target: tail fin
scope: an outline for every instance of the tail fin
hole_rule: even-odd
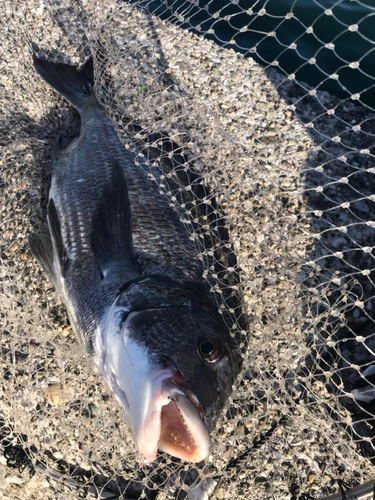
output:
[[[79,71],[77,67],[66,64],[52,62],[47,59],[40,59],[34,55],[33,57],[35,69],[44,80],[55,90],[66,99],[79,111],[80,111],[88,96],[94,92],[93,88],[94,86],[93,61],[91,56],[82,67]]]

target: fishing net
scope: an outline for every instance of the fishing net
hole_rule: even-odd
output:
[[[375,12],[372,2],[348,1],[273,3],[269,1],[148,1],[140,2],[45,0],[3,0],[1,7],[1,36],[0,291],[1,295],[0,488],[2,498],[58,499],[81,498],[214,499],[317,499],[336,493],[344,499],[346,489],[375,480],[375,305],[374,301],[375,191],[375,89],[373,24]],[[95,370],[92,359],[80,350],[58,296],[30,253],[26,237],[31,232],[44,232],[50,175],[50,151],[57,135],[72,135],[79,130],[79,115],[39,78],[32,65],[32,53],[79,66],[93,54],[96,92],[125,147],[133,149],[148,172],[190,232],[219,308],[243,352],[244,365],[232,395],[213,432],[211,456],[203,463],[194,466],[161,454],[153,465],[143,463],[127,430],[123,413]],[[244,331],[240,308],[233,297],[240,295],[248,325]],[[229,241],[219,237],[221,216],[229,236]]]

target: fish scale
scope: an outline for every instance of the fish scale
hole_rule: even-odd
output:
[[[165,162],[152,170],[152,180],[148,174],[150,169],[144,159],[121,142],[94,93],[93,62],[90,58],[79,72],[75,67],[34,57],[34,65],[41,76],[79,111],[81,118],[80,136],[71,141],[67,138],[58,140],[53,149],[52,179],[47,210],[49,235],[29,235],[30,247],[58,292],[67,310],[72,327],[83,348],[90,354],[123,410],[138,449],[146,461],[154,461],[158,449],[189,462],[198,462],[207,457],[210,450],[210,433],[226,402],[242,364],[242,357],[223,316],[219,311],[208,283],[203,280],[203,263],[198,259],[196,246],[191,234],[160,189],[162,167],[170,168]],[[214,206],[201,214],[212,222],[218,236],[211,238],[216,250],[228,246],[223,223]],[[185,194],[187,206],[193,206],[196,198],[202,199],[209,192],[196,180],[193,193]],[[218,260],[220,277],[224,280],[226,258],[224,253]],[[165,135],[157,140],[168,140],[164,152],[173,152],[172,142]],[[181,165],[182,157],[177,155],[174,165]],[[237,300],[227,284],[231,301]],[[172,182],[179,184],[181,171]],[[185,204],[183,191],[178,198]],[[155,139],[155,135],[148,138],[151,145]],[[194,212],[199,219],[197,206]]]
[[[132,213],[133,248],[136,254],[147,254],[158,262],[161,267],[165,266],[172,276],[201,280],[201,269],[196,259],[197,251],[187,231],[181,231],[181,224],[177,212],[171,210],[168,200],[160,194],[157,180],[161,177],[158,169],[153,169],[154,181],[147,176],[149,167],[139,156],[136,161],[141,164],[136,166],[134,153],[125,147],[119,140],[110,120],[93,95],[83,107],[81,118],[81,136],[74,140],[67,149],[57,155],[53,168],[54,182],[50,197],[54,199],[61,220],[66,207],[74,205],[76,200],[80,200],[81,210],[85,210],[85,233],[91,234],[91,219],[97,208],[97,201],[111,178],[113,165],[108,162],[108,158],[116,158],[123,169],[127,182]],[[69,214],[70,230],[67,223],[62,229],[70,250],[76,243],[76,251],[81,249],[80,231],[78,219],[75,214]],[[67,199],[63,201],[57,193],[67,193]],[[97,140],[101,134],[101,145]],[[77,182],[83,178],[85,182]],[[53,193],[56,185],[56,195]],[[105,149],[101,146],[104,142]]]

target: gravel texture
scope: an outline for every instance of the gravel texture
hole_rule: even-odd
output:
[[[2,43],[0,47],[1,122],[0,135],[0,261],[1,327],[0,446],[4,454],[0,461],[0,499],[77,499],[77,484],[104,495],[124,493],[124,498],[184,498],[202,500],[212,491],[213,498],[282,499],[320,497],[338,490],[338,478],[352,485],[375,478],[375,469],[366,455],[373,455],[373,418],[370,405],[356,403],[350,393],[366,367],[373,363],[375,346],[373,265],[374,217],[374,112],[313,89],[282,74],[277,68],[263,69],[252,60],[121,3],[5,0],[1,7]],[[92,50],[99,75],[101,49],[107,53],[105,68],[113,82],[113,95],[102,96],[100,76],[96,86],[120,136],[128,131],[129,119],[147,132],[165,130],[190,158],[189,167],[199,172],[224,211],[242,280],[241,290],[250,326],[243,339],[247,347],[244,368],[227,408],[214,431],[212,454],[206,463],[193,468],[161,455],[157,464],[145,466],[139,459],[119,408],[94,370],[92,360],[81,352],[58,296],[29,252],[27,234],[45,230],[46,203],[49,186],[50,151],[57,134],[68,135],[79,127],[78,114],[41,81],[31,66],[30,40],[49,56],[76,64],[82,63]],[[206,250],[197,243],[197,255]]]

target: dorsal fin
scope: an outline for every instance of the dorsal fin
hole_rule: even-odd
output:
[[[113,168],[113,173],[112,180],[106,188],[102,196],[97,213],[93,216],[91,239],[91,248],[104,277],[106,269],[113,263],[123,261],[133,264],[132,234],[130,202],[128,195],[127,185],[123,171],[118,161],[116,161]]]
[[[58,280],[55,273],[53,263],[53,257],[52,242],[50,237],[46,235],[42,234],[39,235],[31,233],[28,239],[31,252],[37,260],[47,275],[52,284],[57,290]]]

